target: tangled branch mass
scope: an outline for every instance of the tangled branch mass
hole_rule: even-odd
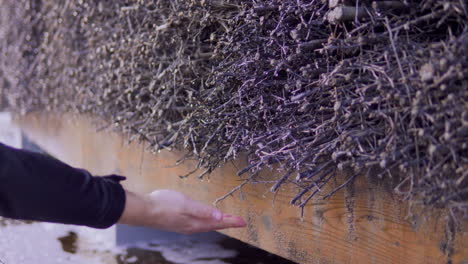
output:
[[[199,160],[200,177],[242,153],[248,156],[249,166],[239,172],[240,177],[254,181],[256,172],[265,168],[277,168],[284,174],[271,188],[277,192],[284,184],[297,184],[299,192],[291,204],[303,206],[316,194],[328,197],[358,177],[372,177],[379,180],[393,179],[395,191],[410,201],[447,209],[454,215],[468,217],[468,15],[466,1],[362,1],[276,0],[241,1],[220,0],[166,1],[94,1],[22,0],[5,2],[9,11],[3,15],[0,63],[3,85],[0,93],[10,108],[23,111],[48,110],[64,112],[90,113],[115,124],[133,138],[150,142],[154,152],[163,148],[186,149],[188,156]],[[322,193],[322,188],[341,170],[352,171],[348,179],[330,193]]]

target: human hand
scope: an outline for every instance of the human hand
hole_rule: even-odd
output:
[[[144,196],[126,191],[127,195],[127,203],[125,207],[124,213],[119,221],[121,223],[149,227],[186,234],[190,234],[228,228],[243,227],[246,225],[245,221],[239,217],[224,214],[217,209],[193,200],[184,194],[171,190],[157,190],[148,195]]]

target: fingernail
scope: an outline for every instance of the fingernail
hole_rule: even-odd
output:
[[[212,214],[213,218],[217,221],[220,221],[222,218],[222,213],[218,210],[214,210]]]
[[[246,226],[247,224],[242,218],[238,217],[237,222],[240,227]]]

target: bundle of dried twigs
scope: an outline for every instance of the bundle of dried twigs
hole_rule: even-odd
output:
[[[301,189],[291,203],[303,207],[316,193],[328,197],[361,175],[378,178],[398,178],[395,191],[412,200],[447,209],[454,215],[468,215],[468,88],[468,17],[466,1],[365,1],[273,0],[251,1],[211,0],[175,1],[53,1],[9,1],[17,18],[4,22],[21,21],[19,26],[10,25],[6,32],[17,32],[15,40],[2,46],[2,71],[15,65],[16,72],[8,74],[10,81],[3,88],[11,107],[25,111],[44,108],[62,111],[93,112],[116,124],[136,138],[151,142],[153,152],[163,148],[185,148],[200,161],[201,176],[241,153],[247,153],[251,164],[238,173],[248,181],[254,181],[257,170],[275,165],[285,173],[271,188],[276,192],[283,184],[294,183]],[[329,193],[321,193],[321,188],[333,178],[335,170],[354,170],[351,177]],[[20,45],[16,53],[6,48],[12,44]],[[11,61],[12,56],[19,53],[18,61]]]

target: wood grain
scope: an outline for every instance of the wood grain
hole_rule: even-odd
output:
[[[431,217],[423,217],[417,213],[408,220],[408,205],[392,195],[388,186],[369,183],[364,177],[359,177],[352,186],[342,190],[327,200],[316,197],[305,207],[304,217],[300,218],[300,210],[290,205],[289,201],[297,192],[298,187],[291,185],[281,189],[275,195],[269,191],[273,183],[260,183],[248,184],[216,205],[223,211],[242,216],[249,222],[247,228],[223,231],[223,233],[284,257],[300,263],[422,263],[468,263],[467,221],[463,222],[454,237],[446,230],[446,216],[434,211]],[[136,142],[128,144],[127,137],[108,129],[97,132],[97,122],[90,118],[68,115],[62,116],[50,114],[30,114],[16,120],[31,138],[52,154],[74,166],[86,168],[95,174],[102,175],[113,173],[125,175],[129,178],[124,184],[126,188],[138,192],[148,192],[160,188],[176,189],[206,203],[211,203],[243,182],[235,173],[247,163],[242,157],[220,168],[201,180],[194,175],[182,179],[178,176],[184,175],[195,168],[195,161],[187,161],[178,166],[174,166],[176,161],[183,155],[178,152],[162,151],[153,156],[144,144]],[[278,172],[265,170],[261,172],[260,178],[271,180],[282,175]],[[337,178],[342,180],[346,177],[344,173]]]

